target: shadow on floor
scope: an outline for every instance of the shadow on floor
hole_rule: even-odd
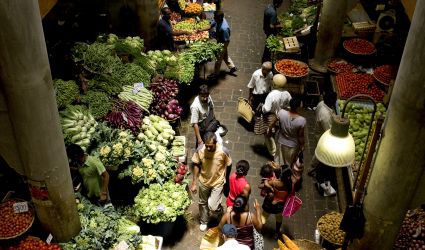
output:
[[[251,147],[254,153],[262,156],[265,157],[270,160],[273,160],[273,158],[269,153],[266,146],[262,144],[252,144]]]

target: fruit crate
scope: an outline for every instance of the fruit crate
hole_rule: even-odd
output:
[[[300,49],[299,43],[296,36],[292,36],[294,37],[287,37],[283,38],[283,42],[285,47],[285,50],[288,52],[298,52]]]

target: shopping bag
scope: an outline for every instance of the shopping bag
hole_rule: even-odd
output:
[[[263,114],[259,115],[256,115],[254,118],[254,133],[257,135],[261,135],[265,133],[266,133],[268,126],[264,119],[264,118]]]
[[[240,97],[238,99],[238,108],[237,106],[238,112],[242,118],[246,120],[249,123],[251,123],[253,116],[254,113],[251,106],[246,98]]]
[[[282,212],[282,216],[287,217],[289,218],[299,210],[302,204],[302,200],[296,195],[294,185],[293,183],[291,193],[288,198],[287,198]]]

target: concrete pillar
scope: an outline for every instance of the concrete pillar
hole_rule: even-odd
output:
[[[0,5],[0,86],[4,95],[19,155],[26,176],[38,191],[42,190],[48,195],[46,200],[35,194],[32,196],[38,218],[45,229],[51,232],[55,241],[66,241],[80,232],[80,224],[63,139],[51,76],[39,9],[37,0],[16,1],[12,0],[1,0]]]
[[[364,211],[366,219],[365,234],[363,238],[354,242],[348,249],[380,249],[384,250],[392,248],[407,210],[414,200],[418,199],[417,194],[424,194],[424,192],[416,189],[422,186],[421,182],[425,169],[425,72],[423,68],[425,61],[425,33],[423,29],[425,25],[425,1],[418,1],[407,39],[397,77],[389,106],[381,143],[378,150],[364,201]],[[421,201],[425,200],[423,195]]]
[[[320,72],[325,73],[327,72],[326,65],[326,61],[334,55],[336,49],[339,44],[342,33],[343,23],[346,16],[347,2],[339,0],[323,0],[323,4],[320,15],[318,31],[318,36],[316,45],[315,54],[314,58],[309,62],[311,68],[316,71]]]
[[[139,18],[140,28],[141,37],[144,39],[144,44],[147,49],[151,49],[155,47],[156,30],[159,19],[159,15],[160,11],[158,6],[157,1],[149,0],[136,0],[136,11]]]

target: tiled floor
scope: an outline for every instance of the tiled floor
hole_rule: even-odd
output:
[[[251,167],[248,176],[248,180],[252,187],[252,193],[250,199],[250,206],[256,198],[261,204],[262,199],[256,187],[261,179],[259,175],[260,168],[268,159],[263,155],[265,151],[263,136],[255,135],[240,122],[236,108],[238,97],[248,97],[248,91],[246,86],[253,72],[261,66],[261,58],[264,46],[265,35],[262,30],[263,10],[270,1],[260,0],[225,0],[223,10],[231,28],[231,41],[229,47],[229,54],[238,68],[237,76],[227,75],[215,82],[208,82],[215,105],[215,113],[219,121],[227,126],[229,132],[224,138],[225,144],[231,151],[231,156],[234,162],[244,159],[248,161]],[[303,201],[303,207],[292,218],[284,219],[282,231],[295,239],[303,239],[314,240],[314,233],[317,221],[322,215],[331,210],[338,210],[337,197],[322,197],[317,191],[312,179],[304,172],[304,180],[300,195]],[[174,230],[180,235],[176,241],[163,247],[163,249],[198,249],[203,233],[199,231],[197,197],[195,196],[189,210],[189,224],[179,223]],[[314,112],[310,110],[304,110],[302,114],[307,118],[305,162],[307,169],[316,144],[316,139],[314,127]],[[188,114],[181,122],[180,134],[186,135],[188,142],[188,160],[191,156],[195,142],[193,130],[189,123]],[[278,245],[273,239],[274,220],[272,216],[263,228],[263,233],[265,240],[265,249],[272,249]],[[200,81],[184,89],[186,98],[186,111],[196,93],[196,89],[203,80]],[[214,64],[210,63],[206,66],[207,75],[212,69]]]

